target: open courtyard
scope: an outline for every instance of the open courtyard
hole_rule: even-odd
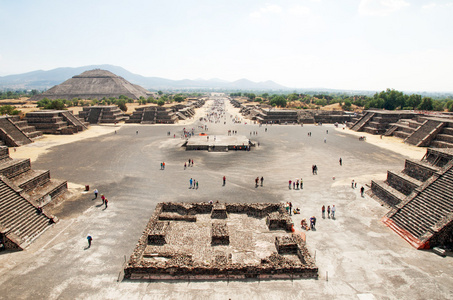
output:
[[[38,169],[51,169],[52,177],[68,180],[76,196],[54,208],[54,214],[61,220],[44,233],[23,252],[1,252],[0,257],[0,299],[7,299],[320,299],[453,299],[453,262],[451,257],[440,257],[429,251],[416,250],[379,221],[389,209],[367,196],[361,198],[360,187],[369,184],[371,179],[384,179],[387,170],[403,170],[404,158],[421,159],[426,150],[402,145],[391,138],[372,137],[360,142],[356,133],[329,125],[264,125],[232,122],[239,113],[226,102],[226,115],[217,123],[200,122],[198,116],[185,124],[167,125],[139,125],[93,126],[89,131],[105,126],[104,134],[74,141],[48,148],[33,160],[32,167]],[[294,208],[300,208],[301,214],[291,216],[296,228],[300,230],[300,222],[313,216],[317,217],[316,230],[306,231],[307,247],[319,270],[319,279],[271,280],[232,280],[210,281],[190,280],[168,281],[123,281],[123,269],[157,204],[161,202],[210,202],[291,203]],[[184,129],[202,133],[201,126],[208,124],[210,136],[226,136],[231,129],[257,143],[250,151],[209,152],[205,151],[186,151],[181,135]],[[46,147],[45,140],[19,148],[19,154],[33,153],[38,147]],[[321,218],[322,205],[336,207],[335,218]],[[109,199],[108,209],[103,206],[99,197],[95,201],[92,191],[96,188]],[[303,189],[288,189],[288,180],[303,179]],[[196,113],[201,117],[213,101],[209,101]],[[188,188],[191,177],[198,182],[198,189]],[[92,248],[87,248],[87,234],[93,237]],[[256,177],[263,178],[263,185],[255,185]],[[188,159],[193,160],[193,166],[183,168]],[[318,165],[317,175],[312,175],[312,165]],[[351,180],[357,181],[357,188],[351,188]],[[90,192],[84,193],[84,185],[90,185]],[[165,169],[160,168],[165,161]]]

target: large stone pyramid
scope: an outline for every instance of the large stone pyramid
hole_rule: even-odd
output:
[[[94,70],[86,71],[79,75],[74,76],[62,83],[53,87],[42,94],[33,96],[30,100],[40,100],[46,97],[50,99],[66,99],[70,100],[74,98],[89,99],[87,98],[95,99],[93,98],[101,99],[104,97],[114,97],[118,98],[120,94],[133,99],[137,99],[142,96],[146,98],[151,94],[147,90],[140,86],[132,84],[123,78],[105,70],[96,69]]]

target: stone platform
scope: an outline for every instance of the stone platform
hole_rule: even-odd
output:
[[[250,150],[250,146],[256,145],[245,136],[241,135],[228,136],[222,135],[205,135],[203,136],[194,136],[189,139],[183,146],[185,146],[187,151],[190,150],[201,150],[225,152],[230,151],[245,151]]]
[[[287,222],[278,227],[270,228],[267,219],[271,213],[287,214],[282,204],[261,203],[257,204],[229,203],[223,205],[228,213],[228,218],[221,220],[213,220],[210,215],[217,205],[205,203],[159,203],[125,269],[125,278],[141,280],[196,279],[215,279],[219,280],[249,278],[318,278],[318,269],[305,246],[305,241],[297,234],[293,234],[288,229],[293,226],[291,219],[287,217]],[[159,221],[160,215],[169,213],[175,215],[174,219],[169,221]],[[196,220],[187,221],[177,215],[187,215],[196,216]]]

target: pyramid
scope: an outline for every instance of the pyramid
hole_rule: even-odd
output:
[[[109,71],[98,69],[83,72],[82,74],[74,76],[62,83],[53,87],[42,94],[33,96],[30,100],[40,100],[44,98],[53,99],[65,99],[70,100],[74,98],[88,99],[89,98],[93,99],[95,98],[99,99],[113,97],[117,98],[121,95],[134,99],[137,99],[142,96],[146,98],[151,94],[147,90],[140,86],[132,84],[123,78],[114,74]]]

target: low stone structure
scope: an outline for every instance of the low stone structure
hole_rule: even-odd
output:
[[[372,181],[370,193],[373,197],[391,208],[390,212],[383,218],[383,222],[407,241],[413,246],[419,249],[427,248],[450,243],[453,237],[453,149],[429,148],[421,162],[406,160],[405,169],[401,172],[388,171],[386,182]]]
[[[19,116],[10,117],[12,116],[0,116],[0,146],[16,147],[32,143],[34,139],[42,136],[42,132],[36,130],[35,126],[29,126],[25,120],[20,120]]]
[[[245,136],[237,135],[231,136],[219,135],[206,135],[193,136],[182,145],[186,148],[186,151],[197,150],[202,150],[212,152],[244,151],[247,151],[256,145],[252,141]]]
[[[117,123],[124,120],[128,119],[120,109],[115,105],[108,106],[93,106],[83,107],[83,111],[79,111],[79,118],[80,118],[91,124],[106,123]]]
[[[33,126],[37,129],[46,134],[74,134],[81,131],[88,129],[88,124],[73,115],[72,111],[64,110],[40,110],[38,111],[30,112],[26,114],[26,120],[29,125]]]
[[[280,217],[280,229],[276,228],[270,229],[266,222],[269,214],[277,213],[283,215],[287,214],[283,204],[259,203],[252,204],[238,203],[213,204],[205,203],[173,203],[159,203],[124,270],[125,279],[150,280],[162,280],[177,279],[182,280],[203,279],[213,279],[222,280],[246,278],[317,278],[318,270],[306,247],[305,243],[299,235],[291,234],[290,228],[294,227],[289,217]],[[214,208],[226,210],[227,218],[220,220],[211,218]],[[160,217],[164,215],[167,219],[170,213],[173,217],[168,226],[162,222]],[[176,213],[182,216],[196,216],[196,221],[192,218],[175,218]]]

